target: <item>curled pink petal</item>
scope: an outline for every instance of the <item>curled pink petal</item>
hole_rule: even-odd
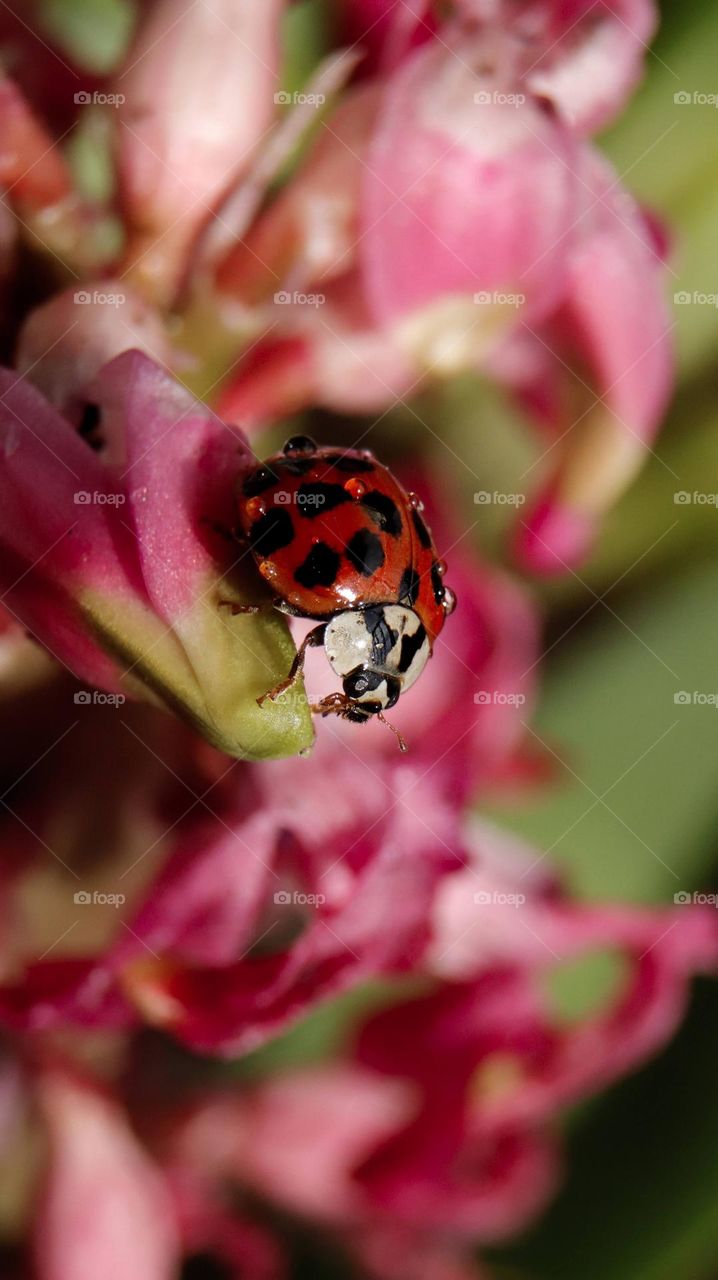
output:
[[[526,81],[533,92],[551,99],[574,130],[583,133],[594,133],[603,128],[618,114],[638,83],[657,23],[657,11],[653,0],[612,0],[608,3],[585,0],[549,0],[541,6],[545,14],[542,41],[545,46],[536,57],[532,51],[532,63],[526,73]]]

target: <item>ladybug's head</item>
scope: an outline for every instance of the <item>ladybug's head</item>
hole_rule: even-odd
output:
[[[385,604],[344,611],[334,616],[326,626],[324,638],[325,651],[333,670],[342,679],[346,718],[363,721],[394,706],[400,697],[418,678],[430,655],[429,639],[418,615],[410,608],[395,604]]]

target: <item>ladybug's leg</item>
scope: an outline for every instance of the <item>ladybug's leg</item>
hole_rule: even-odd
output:
[[[297,651],[286,679],[274,688],[257,699],[257,703],[261,706],[267,699],[274,701],[293,684],[303,667],[307,648],[321,646],[324,642],[326,624],[321,624],[308,633]]]
[[[207,517],[202,517],[200,523],[204,524],[215,533],[234,546],[244,541],[244,537],[239,529],[235,529],[229,528],[220,522],[212,520]]]

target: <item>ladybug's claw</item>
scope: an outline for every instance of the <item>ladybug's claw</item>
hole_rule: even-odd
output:
[[[324,717],[334,714],[343,719],[356,720],[356,705],[352,700],[342,693],[334,693],[327,696],[317,704],[312,704],[310,708],[313,713]],[[381,712],[376,712],[374,717],[388,728],[398,740],[399,749],[403,753],[408,752],[408,747],[400,731],[386,719]]]

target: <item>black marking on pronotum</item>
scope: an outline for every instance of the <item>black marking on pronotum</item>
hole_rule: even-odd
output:
[[[375,470],[375,464],[371,460],[357,457],[350,454],[326,454],[322,456],[321,461],[327,465],[330,465],[343,472],[354,473],[365,473]]]
[[[364,610],[364,618],[366,627],[372,639],[371,661],[374,666],[381,667],[385,665],[388,656],[398,639],[398,633],[389,626],[382,606],[369,607]]]
[[[340,555],[323,541],[314,545],[302,563],[294,572],[295,581],[307,589],[312,589],[318,586],[330,587],[336,578],[340,563]]]
[[[399,659],[399,670],[404,674],[409,668],[414,658],[424,643],[426,636],[424,625],[420,623],[416,631],[412,636],[405,632],[402,637],[400,654]]]
[[[105,443],[100,433],[102,413],[99,404],[89,402],[84,405],[81,418],[78,427],[78,432],[93,451],[100,451]]]
[[[399,585],[398,598],[399,604],[407,604],[413,607],[418,596],[420,583],[419,575],[416,569],[408,565],[403,574]]]
[[[356,532],[352,537],[346,547],[346,555],[352,565],[363,575],[368,577],[374,574],[383,566],[385,559],[384,549],[378,536],[367,529],[363,529]]]
[[[370,516],[381,530],[394,537],[398,537],[402,530],[402,520],[398,507],[391,497],[377,490],[372,490],[363,496],[360,504],[367,509]]]
[[[290,515],[284,507],[273,507],[254,522],[249,531],[249,541],[252,551],[262,557],[267,557],[290,544],[294,537],[294,526]]]
[[[341,485],[318,481],[301,484],[297,491],[297,506],[299,515],[307,519],[313,519],[326,513],[347,502],[351,502],[351,498]]]
[[[431,548],[432,544],[431,536],[422,515],[415,507],[412,511],[413,524],[421,545],[425,549]]]
[[[248,498],[254,497],[259,495],[279,482],[279,477],[271,467],[262,465],[247,476],[242,485],[243,495]]]
[[[431,581],[433,590],[434,598],[437,604],[442,602],[446,593],[439,567],[439,563],[434,561],[431,568]]]

